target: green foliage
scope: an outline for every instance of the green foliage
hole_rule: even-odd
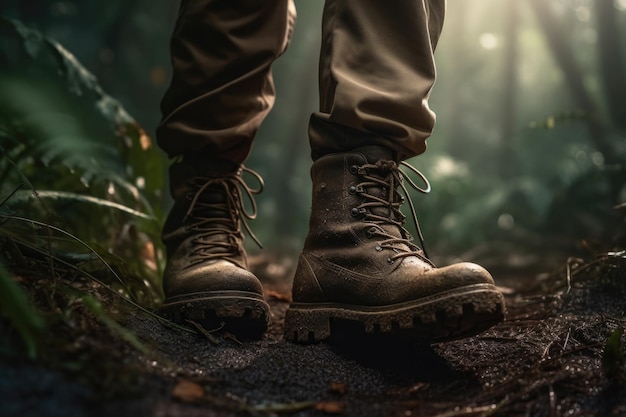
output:
[[[93,75],[82,66],[73,55],[55,42],[13,20],[0,19],[0,37],[3,47],[0,53],[0,115],[0,196],[3,201],[0,207],[0,238],[17,242],[21,250],[54,257],[70,263],[88,272],[105,269],[110,271],[102,280],[117,286],[128,297],[149,307],[160,301],[160,272],[162,264],[159,237],[162,216],[163,162],[161,155],[140,126],[126,111],[121,104],[103,91]]]
[[[609,337],[608,337],[602,353],[602,371],[607,378],[613,381],[624,376],[624,355],[622,351],[622,336],[624,332],[623,328],[619,327],[613,331]]]
[[[31,359],[34,359],[37,355],[40,337],[44,329],[44,321],[38,312],[33,308],[24,292],[14,280],[4,266],[0,262],[0,305],[2,305],[2,311],[8,321],[18,332],[26,347],[26,352]]]

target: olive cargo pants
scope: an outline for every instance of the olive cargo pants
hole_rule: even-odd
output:
[[[426,150],[426,139],[432,132],[435,116],[428,106],[428,98],[435,79],[434,51],[442,28],[446,5],[444,0],[326,0],[322,25],[322,43],[319,65],[320,110],[311,115],[309,133],[312,156],[314,160],[327,153],[346,151],[365,145],[382,145],[392,148],[400,161],[421,153]],[[162,120],[157,130],[157,142],[171,156],[200,162],[220,159],[240,164],[247,158],[258,128],[273,105],[275,92],[270,66],[287,48],[295,20],[295,8],[292,0],[182,0],[171,43],[173,77],[161,103]]]

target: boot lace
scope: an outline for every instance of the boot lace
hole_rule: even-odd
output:
[[[243,268],[240,257],[244,252],[241,225],[256,244],[263,247],[250,228],[246,220],[254,220],[257,215],[257,206],[253,196],[262,192],[264,185],[262,177],[254,171],[242,165],[238,171],[217,178],[199,176],[189,180],[189,185],[196,189],[183,222],[189,221],[189,227],[195,232],[194,247],[195,253],[202,256],[204,260],[217,259],[226,259]],[[201,197],[210,192],[216,192],[224,196],[223,201],[215,202],[207,201]],[[249,174],[258,182],[258,187],[253,188],[248,185],[243,178],[244,172]],[[245,199],[249,202],[250,210],[246,209]],[[219,238],[228,235],[228,239]],[[211,213],[220,213],[212,216]]]
[[[423,235],[421,230],[414,205],[411,199],[405,182],[416,191],[426,194],[431,190],[430,184],[425,176],[413,166],[403,161],[399,164],[394,161],[381,160],[374,164],[366,164],[351,167],[351,172],[363,180],[349,191],[354,194],[358,194],[364,198],[363,202],[358,206],[352,209],[352,215],[362,215],[365,221],[373,225],[366,232],[368,237],[378,236],[384,239],[377,245],[377,250],[389,249],[396,253],[388,259],[388,263],[393,263],[398,259],[406,257],[415,256],[434,266],[428,258]],[[399,209],[406,199],[408,201],[413,222],[420,242],[419,246],[413,243],[413,237],[405,227],[406,217]],[[418,176],[424,184],[423,188],[398,167],[405,167]],[[392,225],[399,231],[399,235],[392,234],[389,230],[383,227]]]

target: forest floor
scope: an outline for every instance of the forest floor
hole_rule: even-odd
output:
[[[171,326],[125,303],[115,302],[103,316],[86,299],[66,290],[50,293],[50,279],[28,277],[18,270],[17,276],[42,312],[51,318],[44,345],[36,360],[27,358],[19,338],[4,319],[0,321],[0,415],[5,417],[138,416],[319,416],[336,415],[363,416],[626,416],[626,382],[621,331],[626,325],[626,252],[609,252],[587,260],[572,260],[545,273],[504,270],[493,273],[508,302],[506,320],[485,333],[466,339],[433,346],[369,339],[336,340],[330,344],[298,345],[282,341],[282,324],[289,301],[289,278],[292,264],[256,258],[254,270],[263,279],[272,314],[269,331],[262,341],[242,343],[230,335],[218,332],[204,334]],[[112,296],[88,280],[60,276],[59,280],[68,280],[66,287],[93,293],[95,299],[106,300]]]

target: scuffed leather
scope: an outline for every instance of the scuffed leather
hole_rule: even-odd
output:
[[[312,166],[313,201],[309,232],[299,259],[293,285],[293,302],[312,303],[340,303],[364,306],[381,306],[405,302],[476,284],[494,284],[493,279],[485,269],[473,263],[461,263],[439,268],[434,267],[421,253],[392,260],[397,251],[414,249],[402,228],[390,223],[382,226],[386,232],[399,237],[394,249],[380,246],[381,237],[367,233],[373,227],[382,227],[352,215],[351,210],[364,202],[362,196],[348,192],[351,187],[355,187],[363,181],[351,171],[351,167],[393,158],[392,154],[383,148],[371,147],[358,152],[331,154],[321,158]],[[390,195],[387,190],[369,190],[380,195]]]

